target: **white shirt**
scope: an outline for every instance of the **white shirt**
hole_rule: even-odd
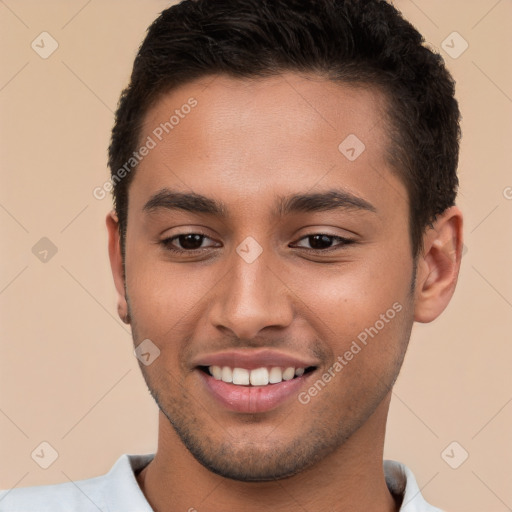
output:
[[[12,489],[0,492],[0,512],[153,512],[138,484],[135,474],[149,463],[155,454],[135,455],[123,454],[107,474],[93,478],[72,482]],[[401,463],[384,460],[384,469],[387,485],[391,492],[403,496],[400,512],[442,512],[441,510],[430,505],[423,498],[411,470]]]

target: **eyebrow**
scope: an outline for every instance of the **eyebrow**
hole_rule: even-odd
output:
[[[296,194],[283,197],[277,196],[277,204],[272,213],[276,217],[286,216],[295,213],[316,212],[336,210],[356,210],[376,213],[377,209],[369,202],[344,190],[337,189],[314,193]],[[212,199],[198,193],[182,193],[165,188],[156,193],[144,204],[143,211],[150,213],[163,209],[168,210],[181,210],[193,213],[200,213],[225,218],[229,216],[227,207],[224,202]]]

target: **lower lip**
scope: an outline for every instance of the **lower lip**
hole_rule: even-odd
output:
[[[270,411],[276,408],[292,397],[297,397],[300,389],[304,384],[306,380],[312,372],[288,381],[264,386],[242,386],[224,382],[216,379],[200,370],[197,369],[208,391],[221,405],[230,410],[243,413],[258,413]]]

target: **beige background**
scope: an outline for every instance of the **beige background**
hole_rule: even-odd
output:
[[[0,74],[1,177],[0,204],[1,269],[0,284],[0,488],[54,483],[91,477],[107,472],[121,453],[144,453],[156,450],[157,410],[148,392],[133,355],[129,330],[117,319],[114,289],[108,264],[104,218],[111,199],[96,200],[91,192],[107,180],[106,153],[117,99],[128,78],[134,55],[149,23],[170,2],[133,0],[73,1],[0,0],[1,61]],[[385,456],[407,463],[414,471],[428,501],[453,512],[500,512],[512,509],[512,343],[512,181],[510,148],[512,137],[512,78],[510,61],[512,6],[511,0],[447,1],[400,0],[395,3],[425,36],[428,42],[442,53],[457,82],[464,131],[460,167],[461,189],[458,203],[465,213],[465,252],[458,289],[446,313],[433,324],[416,326],[404,367],[396,387],[389,420]],[[48,59],[42,59],[30,46],[42,31],[48,31],[60,46]],[[30,455],[45,440],[58,451],[58,459],[47,469],[40,468]],[[467,50],[455,60],[440,45],[455,30],[470,44]],[[42,263],[31,249],[44,236],[57,247],[57,253]],[[460,462],[463,448],[470,457],[456,470],[444,461]],[[446,458],[441,455],[454,440],[460,444]]]

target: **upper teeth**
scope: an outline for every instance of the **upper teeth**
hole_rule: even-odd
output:
[[[209,373],[216,379],[228,383],[232,383],[236,385],[244,385],[261,386],[278,383],[292,379],[296,376],[300,376],[304,374],[306,368],[299,368],[289,367],[285,368],[275,367],[267,368],[263,367],[251,370],[235,367],[237,368],[214,366],[209,366]]]

